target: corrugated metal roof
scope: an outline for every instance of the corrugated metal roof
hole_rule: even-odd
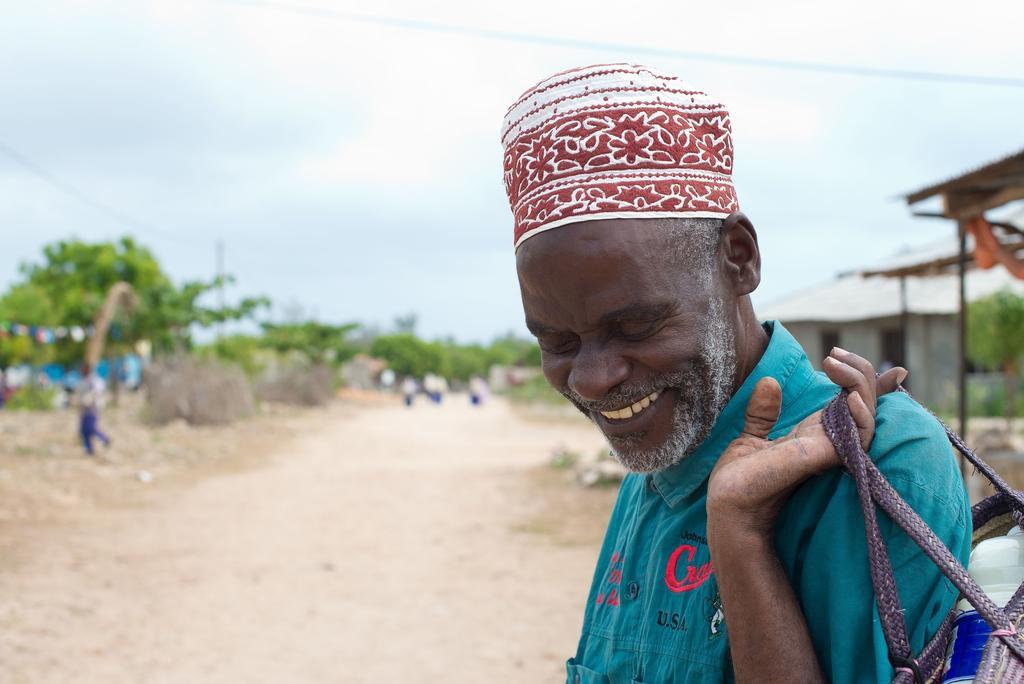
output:
[[[790,295],[757,307],[757,314],[763,319],[775,319],[784,322],[813,321],[841,322],[873,319],[900,315],[900,282],[898,278],[866,277],[857,272],[842,275],[830,281],[805,288]],[[956,314],[959,309],[959,280],[956,274],[927,277],[910,277],[906,278],[908,311],[914,314]],[[987,270],[969,270],[967,277],[967,297],[970,302],[1006,288],[1024,296],[1024,281],[1016,279],[1000,266]],[[899,254],[883,262],[876,270],[913,264],[957,254],[958,239],[950,238]]]
[[[881,260],[869,268],[862,270],[879,271],[895,270],[933,261],[956,255],[959,249],[959,239],[954,235],[949,236],[914,248],[904,248],[892,256]],[[968,235],[967,248],[969,254],[973,249],[973,237]]]
[[[875,319],[900,315],[900,284],[897,278],[869,277],[854,274],[840,277],[833,281],[811,287],[757,308],[758,315],[763,319],[776,319],[784,322],[811,321],[839,322]],[[915,314],[956,314],[959,307],[958,277],[954,276],[937,276],[925,278],[907,278],[908,312]],[[1002,268],[996,268],[986,271],[970,271],[967,280],[968,302],[1007,288],[1024,296],[1024,281],[1015,279]]]
[[[1024,162],[1024,148],[1001,158],[975,167],[961,174],[904,195],[907,202],[912,204],[935,195],[953,186],[965,184],[969,185],[971,181],[978,181],[990,175],[998,175],[1002,167],[1014,166],[1016,162]]]

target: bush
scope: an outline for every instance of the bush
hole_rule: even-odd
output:
[[[22,387],[15,392],[4,407],[9,410],[26,410],[35,411],[50,410],[54,408],[58,392],[58,389],[51,387],[43,387],[33,384]]]
[[[541,363],[541,352],[535,340],[519,338],[511,334],[494,340],[487,351],[489,365],[540,367]]]
[[[339,364],[352,358],[360,350],[348,337],[361,326],[355,323],[336,325],[325,324],[314,321],[307,321],[301,323],[279,324],[264,323],[261,342],[265,347],[282,354],[301,352],[310,363],[317,364]]]
[[[233,335],[220,338],[210,344],[196,349],[194,353],[202,360],[216,360],[229,365],[238,365],[248,377],[253,378],[265,369],[267,364],[264,355],[274,353],[263,350],[261,340],[257,337],[246,335]]]
[[[552,468],[557,469],[571,469],[575,467],[580,460],[580,454],[569,449],[563,446],[559,446],[553,450],[549,463]]]
[[[487,350],[479,345],[470,345],[462,346],[455,344],[448,344],[443,347],[443,353],[445,360],[440,370],[446,371],[446,375],[452,379],[463,382],[467,382],[474,376],[486,377],[490,366]]]
[[[1005,384],[1002,379],[994,376],[968,377],[968,410],[969,416],[987,416],[992,417],[1005,416],[1007,412],[1007,392]],[[1024,416],[1024,403],[1014,402],[1014,414],[1018,417]],[[955,402],[951,413],[956,411]]]
[[[504,394],[512,401],[523,403],[538,403],[556,405],[569,404],[568,400],[550,385],[543,375],[537,375],[518,386],[510,387]]]
[[[408,333],[378,336],[370,346],[369,353],[374,357],[384,359],[397,374],[421,378],[428,373],[434,373],[449,379],[465,382],[474,376],[485,377],[492,366],[540,366],[540,351],[535,342],[509,336],[500,338],[487,347],[477,344],[459,344],[451,340],[442,342],[428,342]]]
[[[428,373],[435,373],[445,376],[449,376],[449,370],[446,366],[443,348],[440,344],[424,341],[410,334],[396,334],[377,337],[370,346],[370,355],[374,357],[384,359],[397,374],[421,378]]]
[[[180,418],[193,425],[206,425],[225,424],[252,414],[255,409],[252,390],[243,372],[237,367],[224,365],[211,360],[201,361],[185,356],[166,359],[151,364],[144,370],[143,381],[147,398],[147,419],[157,424],[164,424]]]
[[[293,366],[285,368],[268,378],[257,383],[256,394],[259,400],[299,406],[319,406],[328,403],[334,395],[334,373],[330,367],[322,365],[312,366]]]

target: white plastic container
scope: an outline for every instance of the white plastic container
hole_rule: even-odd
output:
[[[997,606],[1004,607],[1024,581],[1024,532],[1015,525],[1006,535],[985,540],[979,543],[971,553],[968,568],[969,573],[985,593]],[[943,672],[943,684],[957,684],[973,681],[982,656],[982,652],[991,632],[991,628],[965,598],[957,604],[958,615],[955,622]]]

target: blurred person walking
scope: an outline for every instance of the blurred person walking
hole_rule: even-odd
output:
[[[413,377],[406,377],[402,383],[402,392],[404,396],[404,402],[407,407],[411,407],[418,392],[418,383]]]
[[[489,395],[489,388],[486,381],[479,376],[473,376],[470,380],[469,384],[470,392],[470,401],[473,406],[478,406],[482,404]]]
[[[448,383],[444,377],[430,373],[425,375],[423,382],[423,388],[428,397],[436,404],[441,405],[444,396],[448,391]]]
[[[109,447],[111,439],[98,429],[99,411],[103,404],[105,385],[104,381],[95,373],[91,364],[87,362],[82,366],[82,377],[77,386],[76,391],[80,415],[80,434],[87,457],[94,455],[92,441],[94,437],[99,439],[104,445]]]

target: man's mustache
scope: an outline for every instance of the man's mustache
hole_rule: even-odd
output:
[[[669,389],[684,389],[689,383],[693,369],[688,372],[683,372],[667,374],[643,383],[624,387],[620,385],[615,388],[605,397],[599,400],[585,399],[574,390],[570,388],[560,389],[560,393],[578,408],[585,413],[617,410],[637,402],[656,391],[660,392]]]

